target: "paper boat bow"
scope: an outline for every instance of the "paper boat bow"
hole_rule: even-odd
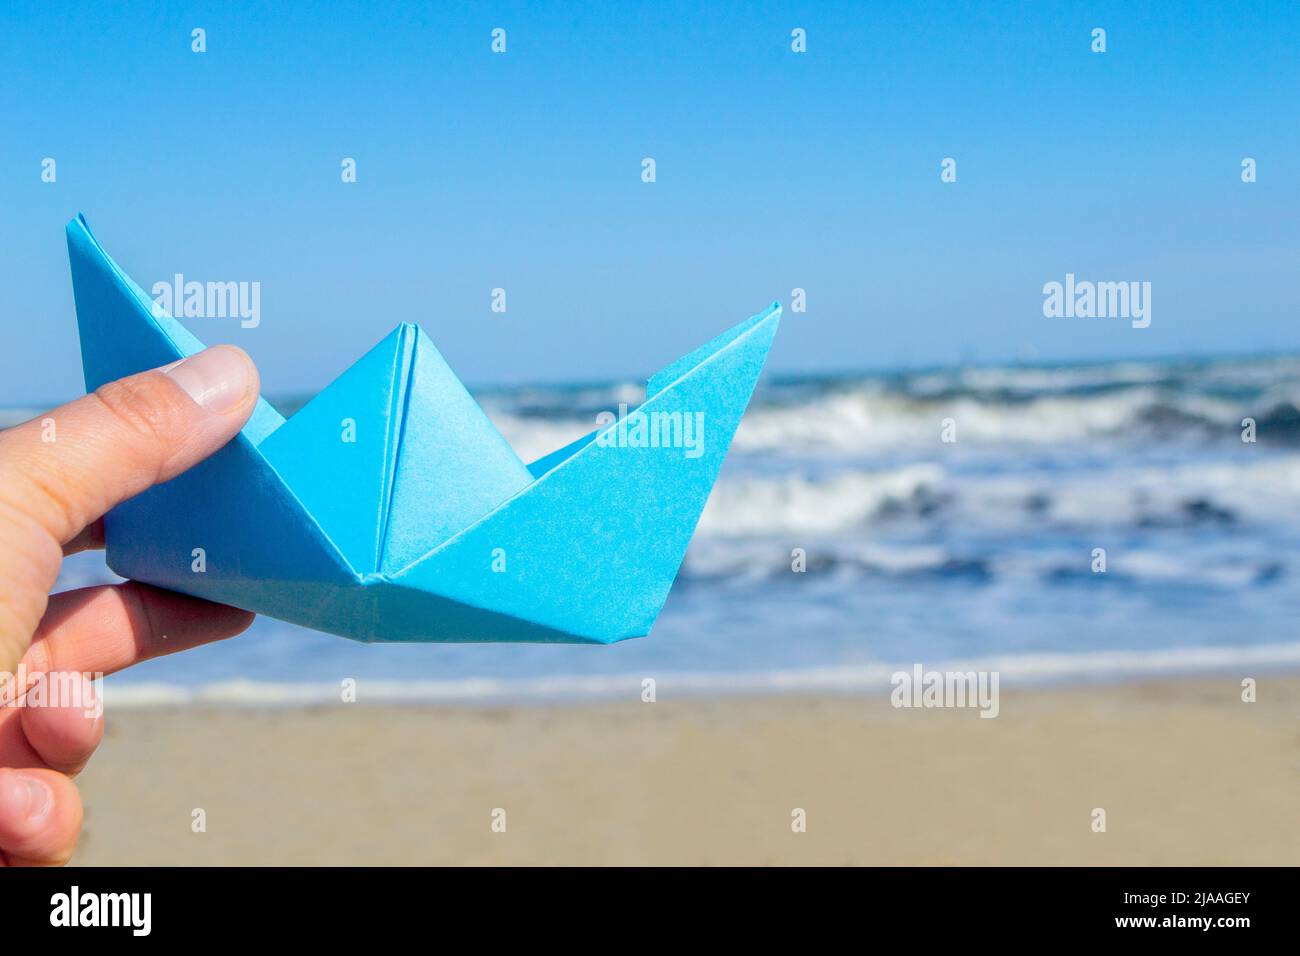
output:
[[[262,399],[242,432],[219,452],[186,473],[115,508],[106,518],[107,563],[123,576],[362,641],[501,641],[607,643],[647,634],[666,598],[775,335],[781,310],[776,303],[652,376],[638,411],[528,465],[521,462],[418,326],[402,324],[287,421]],[[66,228],[87,389],[200,352],[204,346],[171,316],[156,313],[152,300],[109,258],[79,215]],[[703,421],[702,440],[687,453],[671,437]],[[642,441],[623,441],[639,412]]]

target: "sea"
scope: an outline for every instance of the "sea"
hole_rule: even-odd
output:
[[[664,610],[650,636],[610,646],[446,645],[364,645],[263,617],[240,638],[139,665],[107,679],[106,698],[114,705],[302,706],[338,702],[345,682],[354,682],[358,703],[512,703],[644,698],[739,694],[862,694],[886,691],[899,670],[997,670],[1003,686],[1133,680],[1180,674],[1221,674],[1233,681],[1300,664],[1300,356],[1216,360],[962,367],[896,372],[765,378],[753,398]],[[642,382],[476,389],[477,399],[526,462],[592,430],[598,413],[641,401]],[[67,559],[59,590],[117,580],[96,553]],[[22,420],[35,410],[10,409],[0,423]],[[304,402],[301,395],[275,403],[288,414]]]

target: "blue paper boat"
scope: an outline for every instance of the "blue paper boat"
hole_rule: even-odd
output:
[[[781,310],[776,303],[653,375],[639,409],[528,465],[522,463],[417,325],[402,324],[287,421],[263,399],[238,437],[192,470],[115,508],[106,518],[107,561],[116,574],[362,641],[607,643],[647,634],[662,607],[776,333]],[[204,346],[175,319],[156,310],[151,299],[112,261],[79,215],[66,228],[87,389],[200,352]]]

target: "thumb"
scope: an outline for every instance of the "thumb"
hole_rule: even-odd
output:
[[[237,434],[255,407],[259,388],[258,372],[244,351],[232,346],[217,346],[168,366],[108,383],[92,394],[0,434],[0,672],[21,654],[44,611],[49,589],[55,584],[63,545],[121,501],[174,477],[221,448]]]

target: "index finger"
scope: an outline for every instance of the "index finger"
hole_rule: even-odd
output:
[[[133,582],[117,585],[104,585],[63,592],[50,598],[49,610],[23,660],[27,676],[57,672],[78,672],[89,675],[110,674],[140,662],[237,635],[249,627],[255,616],[250,612]]]

